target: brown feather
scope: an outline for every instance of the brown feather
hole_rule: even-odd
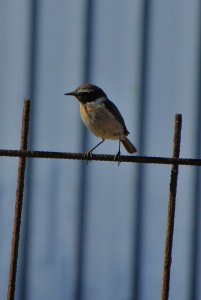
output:
[[[120,140],[124,146],[128,153],[133,153],[137,152],[137,149],[136,148],[126,136],[125,135],[124,139],[122,139]]]

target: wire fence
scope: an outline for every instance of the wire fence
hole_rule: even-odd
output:
[[[23,203],[24,184],[25,176],[26,162],[27,158],[56,159],[68,159],[77,160],[115,162],[117,161],[116,156],[112,155],[98,154],[94,154],[90,156],[80,153],[53,152],[45,151],[31,151],[27,150],[29,129],[30,109],[30,100],[25,98],[23,111],[21,135],[21,143],[20,150],[0,150],[0,156],[15,157],[19,157],[19,158],[16,193],[16,198],[14,219],[13,228],[12,243],[10,259],[10,263],[7,298],[9,300],[14,300],[15,296],[15,290],[17,269],[18,253],[19,243],[20,237],[21,219]],[[182,114],[176,114],[175,117],[173,147],[173,154],[171,158],[167,157],[123,156],[120,157],[120,162],[134,163],[157,164],[172,165],[170,178],[169,199],[167,217],[166,237],[164,251],[164,258],[163,275],[161,293],[161,300],[168,300],[169,296],[170,272],[171,268],[173,236],[174,232],[175,209],[177,189],[177,182],[180,165],[193,166],[201,166],[201,159],[179,158],[180,151],[182,120]]]

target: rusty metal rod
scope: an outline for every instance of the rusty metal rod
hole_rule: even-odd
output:
[[[75,160],[98,161],[107,161],[114,162],[115,155],[99,154],[94,154],[90,157],[86,157],[83,153],[58,152],[44,151],[34,151],[16,150],[0,149],[0,156],[11,157],[24,157],[35,158],[58,159],[70,159]],[[122,155],[120,159],[121,162],[146,163],[144,164],[175,164],[182,165],[201,166],[201,159],[186,158],[166,157],[159,157],[137,156],[130,156]]]
[[[24,182],[26,163],[26,157],[19,157],[18,172],[16,192],[16,198],[15,211],[13,229],[12,241],[10,261],[9,278],[8,287],[7,300],[13,300],[15,296],[15,287],[17,267],[18,252],[20,235],[21,215],[22,211],[23,197],[24,186]],[[28,138],[29,126],[30,104],[30,100],[26,99],[24,102],[22,122],[21,137],[21,141],[20,148],[22,151],[27,150]]]
[[[172,249],[173,241],[174,225],[175,213],[176,203],[177,181],[178,177],[179,167],[178,161],[172,164],[170,182],[169,197],[167,221],[166,234],[165,251],[164,256],[163,279],[162,287],[161,300],[168,300],[169,295],[170,275],[171,266],[172,258]],[[182,115],[176,113],[175,118],[174,134],[173,149],[173,158],[179,159],[180,149],[181,136],[182,120]]]

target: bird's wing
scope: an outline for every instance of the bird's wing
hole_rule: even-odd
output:
[[[108,109],[114,116],[122,125],[123,126],[125,135],[128,135],[129,133],[129,132],[126,127],[124,120],[121,114],[116,106],[113,102],[108,99],[102,103],[105,105],[106,109]]]

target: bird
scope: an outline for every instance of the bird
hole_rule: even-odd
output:
[[[118,151],[115,157],[120,157],[120,143],[123,144],[128,153],[132,154],[138,151],[136,148],[128,138],[129,132],[125,124],[125,122],[120,112],[116,106],[113,102],[109,100],[105,92],[99,87],[93,84],[85,83],[87,84],[82,84],[75,89],[74,91],[65,93],[64,95],[71,96],[75,96],[79,102],[80,106],[80,115],[83,122],[90,131],[97,137],[101,139],[101,140],[98,144],[88,151],[87,150],[86,155],[92,155],[92,152],[106,140],[119,140],[119,146]]]

